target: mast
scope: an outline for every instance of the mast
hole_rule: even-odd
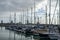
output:
[[[45,22],[46,23],[45,28],[47,28],[47,5],[45,6],[46,8],[46,10],[45,19],[46,17]]]
[[[23,25],[23,12],[21,12],[21,22]],[[22,9],[21,8],[21,10],[22,10]]]
[[[35,0],[34,1],[34,25],[36,21],[35,12]]]
[[[11,24],[11,11],[10,13],[10,17],[9,21]]]
[[[58,0],[57,1],[55,7],[54,12],[51,23],[51,25],[55,16],[56,9],[58,4]],[[54,23],[56,21],[55,19]]]
[[[20,15],[19,13],[19,23],[22,23],[21,13]]]
[[[22,22],[22,11],[21,13],[21,24]]]
[[[32,23],[32,6],[31,8],[31,25]]]
[[[50,19],[51,9],[51,0],[47,0],[49,1],[49,28],[50,28],[50,24],[51,18]],[[51,30],[51,29],[49,29],[49,34]]]
[[[47,23],[47,4],[46,6],[46,25]]]
[[[38,18],[38,24],[39,22],[39,16]]]
[[[14,22],[16,25],[16,13],[14,13]]]
[[[27,18],[26,15],[27,17],[26,13],[27,15],[26,11],[25,9],[25,25],[27,23],[26,19],[27,21]]]
[[[21,20],[20,19],[20,13],[19,16],[19,24]]]
[[[59,23],[59,17],[58,14],[59,16],[59,11],[57,9],[57,26]]]
[[[23,25],[24,23],[24,9],[23,11]]]
[[[25,25],[26,23],[26,10],[25,12]]]
[[[49,24],[50,26],[51,17],[50,19],[51,14],[50,16],[51,12],[51,0],[49,0]]]
[[[28,18],[28,7],[27,10],[27,25],[29,23]]]
[[[59,1],[59,26],[60,24],[60,0]]]

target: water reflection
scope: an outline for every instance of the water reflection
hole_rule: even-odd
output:
[[[40,38],[40,36],[27,35],[22,33],[18,33],[13,31],[6,30],[5,27],[3,27],[1,28],[0,26],[0,40],[47,40],[49,40],[45,38],[45,39],[44,38]]]

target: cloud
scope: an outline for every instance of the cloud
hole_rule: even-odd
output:
[[[34,0],[0,0],[0,11],[16,11],[22,9],[20,8],[24,9],[28,8],[33,7],[34,3]],[[36,3],[38,3],[42,1],[43,0],[35,0]]]
[[[41,14],[45,14],[46,13],[43,7],[41,9],[37,9],[39,10],[35,13]]]

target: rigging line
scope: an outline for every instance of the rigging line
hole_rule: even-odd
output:
[[[58,0],[57,0],[54,12],[53,17],[51,23],[52,24],[53,23],[53,19],[55,15],[56,8],[58,3]]]

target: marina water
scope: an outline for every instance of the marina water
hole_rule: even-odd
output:
[[[50,40],[46,38],[42,38],[39,36],[27,35],[22,33],[18,33],[10,30],[6,30],[5,27],[0,27],[0,40]]]

